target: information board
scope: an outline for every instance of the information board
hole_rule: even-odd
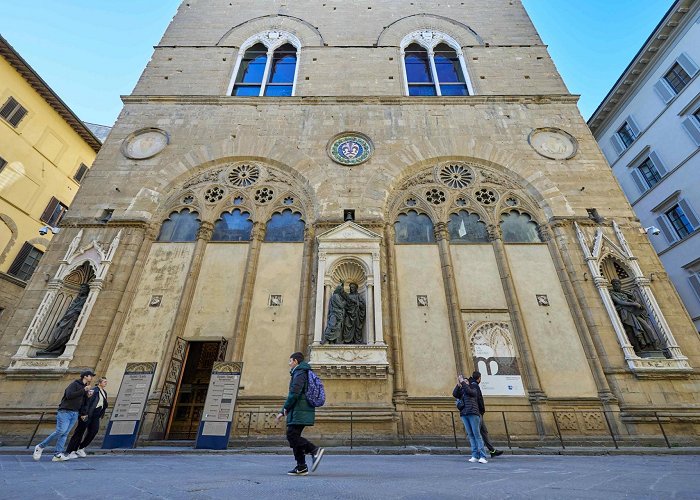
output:
[[[153,379],[157,363],[153,362],[140,362],[127,364],[103,443],[102,449],[123,448],[130,448],[134,446],[140,426]]]
[[[201,420],[197,435],[196,448],[219,449],[225,449],[228,443],[242,371],[243,362],[215,362],[213,367]]]

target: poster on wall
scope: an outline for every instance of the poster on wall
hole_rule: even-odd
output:
[[[199,449],[226,449],[228,444],[243,366],[243,362],[214,362],[201,420],[198,430],[195,447]]]
[[[157,363],[153,362],[137,362],[127,364],[102,445],[102,449],[127,448],[133,448],[137,440],[141,424]]]
[[[474,365],[482,377],[480,387],[483,395],[492,396],[524,396],[525,393],[517,361],[516,353],[507,322],[473,322],[469,326]]]

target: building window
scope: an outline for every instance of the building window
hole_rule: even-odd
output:
[[[681,240],[693,232],[694,228],[689,219],[686,213],[680,205],[681,204],[676,204],[669,210],[665,212],[667,218],[676,234]]]
[[[411,96],[463,96],[470,95],[469,82],[459,44],[446,35],[430,31],[419,31],[405,37],[401,43],[406,85],[406,93]]]
[[[541,243],[537,228],[537,223],[533,221],[529,214],[515,210],[502,214],[500,224],[502,235],[502,239],[504,243]]]
[[[74,176],[74,180],[75,180],[79,183],[81,182],[88,171],[88,167],[85,164],[81,163],[77,171]]]
[[[625,148],[628,148],[634,141],[636,139],[636,135],[633,131],[629,123],[626,121],[622,126],[617,132],[617,134]]]
[[[656,167],[650,158],[648,158],[637,168],[649,189],[657,184],[661,180],[661,176],[658,171]]]
[[[162,242],[191,242],[196,240],[197,235],[200,225],[197,212],[190,212],[189,209],[185,209],[180,212],[173,212],[167,220],[163,222],[157,241]]]
[[[700,301],[700,273],[696,272],[689,277],[689,280],[692,288],[696,295],[698,300]]]
[[[481,221],[479,215],[461,210],[459,213],[451,215],[448,223],[448,230],[451,243],[488,243],[489,241],[487,228],[485,223]]]
[[[27,114],[27,110],[16,101],[13,97],[9,97],[5,103],[0,110],[0,116],[3,118],[14,127],[17,127],[20,122]]]
[[[267,223],[264,241],[269,242],[303,242],[305,225],[300,213],[292,211],[288,209],[280,213],[275,213]]]
[[[672,67],[664,76],[664,78],[676,94],[680,93],[685,87],[689,82],[691,78],[685,70],[679,63],[675,63]]]
[[[236,74],[231,92],[233,96],[294,96],[300,42],[292,34],[280,32],[269,32],[253,37],[251,46],[247,42],[242,45],[241,51],[243,55],[239,57]]]
[[[4,158],[0,157],[0,172],[2,172],[4,168],[7,164],[8,163]]]
[[[44,211],[40,217],[41,221],[52,227],[56,227],[58,225],[68,209],[68,207],[62,203],[56,198],[52,197],[50,201]]]
[[[693,113],[685,118],[682,123],[683,127],[684,127],[696,146],[700,146],[700,108]]]
[[[435,242],[434,226],[430,218],[424,214],[419,214],[415,211],[411,210],[406,214],[402,214],[398,216],[398,220],[395,224],[395,240],[397,244],[434,243]]]
[[[250,214],[242,211],[236,208],[232,213],[226,212],[222,214],[220,219],[216,221],[211,241],[250,241],[253,224],[250,218]]]
[[[44,253],[27,242],[25,242],[8,271],[9,274],[21,280],[26,281],[30,279],[38,264],[43,254]]]

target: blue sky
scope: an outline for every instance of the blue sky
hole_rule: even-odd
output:
[[[177,8],[180,0],[24,0],[0,0],[0,32],[82,120],[112,126],[122,106],[119,96],[130,93]],[[522,0],[570,91],[582,96],[579,105],[585,119],[592,113],[673,2],[668,0]]]

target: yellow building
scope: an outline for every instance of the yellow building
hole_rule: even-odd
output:
[[[0,332],[4,328],[29,279],[52,237],[51,230],[41,236],[40,229],[45,226],[56,227],[75,196],[101,145],[98,139],[4,38],[0,37]]]

